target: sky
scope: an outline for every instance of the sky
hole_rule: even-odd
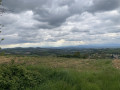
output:
[[[8,10],[1,16],[0,17],[0,23],[4,25],[5,26],[1,29],[2,33],[0,34],[0,38],[4,38],[5,40],[1,43],[1,47],[3,48],[24,47],[50,47],[71,46],[81,45],[102,44],[120,44],[120,0],[3,0],[2,5]]]

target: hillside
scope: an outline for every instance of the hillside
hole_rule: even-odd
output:
[[[116,59],[120,58],[120,48],[95,48],[97,49],[93,48],[86,48],[88,49],[82,48],[68,47],[64,48],[60,47],[62,48],[38,48],[40,47],[34,48],[22,48],[18,47],[20,48],[9,48],[0,50],[1,54],[2,56],[2,54],[9,55],[16,55],[31,56],[53,56],[60,57],[73,58],[71,57],[76,58],[74,57],[78,58],[97,59],[113,59],[117,58]]]
[[[0,73],[1,71],[0,78],[0,89],[3,90],[9,89],[10,90],[119,90],[120,76],[119,64],[119,60],[103,59],[96,60],[94,59],[83,59],[75,58],[49,57],[43,57],[37,56],[39,57],[23,56],[0,56]]]

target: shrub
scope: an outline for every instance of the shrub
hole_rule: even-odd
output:
[[[29,87],[34,87],[39,84],[43,82],[44,80],[44,78],[40,73],[36,72],[30,71],[26,69],[22,66],[10,65],[6,66],[1,66],[0,75],[0,90],[22,90],[28,87],[31,88]]]

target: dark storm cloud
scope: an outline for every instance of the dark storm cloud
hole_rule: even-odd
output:
[[[67,11],[67,7],[66,6],[61,8],[55,9],[53,9],[57,7],[55,7],[52,9],[51,7],[51,10],[47,8],[48,9],[44,9],[40,10],[42,9],[36,9],[38,10],[34,11],[36,15],[35,18],[35,19],[40,21],[43,22],[48,22],[48,24],[54,27],[55,26],[60,26],[64,21],[65,23],[66,18],[69,16],[69,12]]]
[[[93,6],[89,9],[88,10],[92,12],[104,11],[108,11],[113,10],[119,7],[120,5],[120,0],[93,0]]]

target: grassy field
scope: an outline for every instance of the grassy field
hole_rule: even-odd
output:
[[[0,59],[0,64],[1,62],[0,69],[0,90],[120,90],[120,69],[119,71],[120,65],[120,61],[118,60],[106,60],[100,59],[102,60],[89,59],[91,60],[85,59],[68,58],[48,57],[25,57],[5,56],[1,56]]]

